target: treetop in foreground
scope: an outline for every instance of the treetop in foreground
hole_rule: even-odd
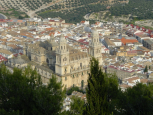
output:
[[[57,115],[61,110],[64,94],[65,96],[65,91],[62,91],[62,83],[57,81],[56,77],[54,76],[50,79],[49,84],[46,86],[42,84],[41,76],[35,71],[37,70],[33,70],[29,67],[25,68],[25,70],[17,69],[19,68],[14,68],[14,72],[10,73],[4,65],[1,65],[0,72],[0,101],[1,99],[0,108],[0,113],[4,113],[4,115],[8,115],[7,114],[11,115],[15,114],[24,115]]]

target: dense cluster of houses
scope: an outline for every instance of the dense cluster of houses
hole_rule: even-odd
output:
[[[90,24],[89,21],[82,21],[76,24],[69,23],[65,23],[65,20],[57,18],[51,18],[45,19],[33,18],[27,19],[22,20],[14,19],[7,20],[9,19],[0,19],[0,62],[4,62],[6,63],[10,60],[15,58],[20,56],[18,55],[23,55],[23,49],[25,44],[33,44],[38,42],[42,42],[49,41],[51,37],[55,39],[53,43],[58,43],[62,34],[67,41],[67,45],[83,52],[89,52],[89,42],[91,41],[92,35],[93,30],[97,29],[99,36],[99,40],[101,44],[101,53],[103,61],[103,65],[105,72],[110,73],[115,73],[119,80],[120,86],[123,91],[127,88],[136,85],[137,82],[141,82],[145,84],[149,83],[153,78],[153,64],[152,66],[153,58],[153,50],[152,52],[153,44],[153,31],[149,29],[146,29],[143,27],[136,26],[132,24],[128,25],[117,23],[109,22],[105,23],[101,22],[97,22],[94,24]],[[68,96],[65,101],[65,102],[69,104],[70,100]],[[146,67],[148,68],[147,72],[143,71]],[[70,108],[65,105],[66,109]],[[85,98],[83,94],[79,94],[81,95]]]

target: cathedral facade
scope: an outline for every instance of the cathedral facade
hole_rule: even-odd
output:
[[[59,81],[62,81],[62,84],[67,88],[69,88],[73,86],[77,86],[83,88],[87,85],[88,74],[90,70],[90,61],[91,57],[95,57],[99,61],[99,65],[102,65],[103,61],[102,60],[101,49],[101,45],[99,41],[99,33],[94,29],[92,32],[92,39],[90,43],[89,44],[89,51],[88,53],[82,52],[71,47],[67,45],[67,42],[64,36],[62,34],[61,36],[58,43],[56,43],[53,36],[51,36],[50,40],[48,40],[44,42],[38,42],[34,44],[25,44],[23,48],[24,55],[22,57],[22,63],[20,63],[20,65],[15,64],[14,65],[15,61],[11,60],[10,61],[11,66],[16,65],[21,68],[23,63],[25,65],[31,65],[34,70],[35,68],[42,77],[43,83],[47,83],[53,74],[57,77]],[[17,57],[20,58],[21,61],[21,57]]]

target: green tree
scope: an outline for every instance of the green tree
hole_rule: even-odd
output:
[[[119,90],[118,89],[118,81],[116,76],[114,75],[105,74],[101,69],[98,62],[95,58],[92,58],[91,62],[90,60],[90,72],[88,82],[88,88],[86,90],[87,102],[86,106],[86,110],[85,114],[90,115],[110,115],[115,109],[114,100],[117,98]]]
[[[72,96],[71,101],[70,107],[70,111],[64,111],[59,115],[83,115],[83,111],[85,110],[85,104],[84,100],[81,100],[81,98],[74,96]]]
[[[73,114],[74,115],[82,115],[85,108],[85,103],[82,99],[81,101],[81,98],[73,96],[72,99],[71,97],[72,102],[70,106],[71,108],[70,113],[71,111],[71,115]]]
[[[78,89],[80,88],[76,86],[75,87],[71,87],[71,88],[67,90],[67,95],[71,95],[73,91],[77,91],[83,93],[84,93],[82,89]]]
[[[1,99],[0,108],[1,110],[5,110],[1,112],[7,112],[9,115],[9,113],[18,112],[22,115],[48,115],[53,114],[51,115],[56,115],[60,112],[62,105],[63,98],[65,94],[65,91],[62,90],[62,87],[61,82],[57,82],[57,80],[55,76],[52,76],[47,86],[43,85],[40,75],[34,70],[29,67],[25,68],[25,70],[17,69],[19,68],[14,68],[13,73],[10,73],[4,65],[1,65],[0,72],[0,101]]]
[[[24,17],[20,15],[18,18],[19,19],[23,19]]]
[[[20,115],[19,112],[20,111],[16,111],[8,112],[3,109],[0,109],[0,115]]]
[[[121,115],[152,115],[153,113],[153,101],[150,89],[149,87],[140,83],[135,86],[131,88],[128,88],[124,93],[120,94],[119,102],[119,106],[118,107],[120,108],[117,108],[120,112]]]
[[[145,66],[144,72],[148,72],[148,68],[149,67]]]

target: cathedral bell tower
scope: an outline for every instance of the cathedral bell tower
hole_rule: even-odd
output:
[[[99,41],[99,34],[97,30],[96,29],[95,27],[94,30],[92,30],[91,38],[92,36],[91,41],[89,44],[89,55],[96,58],[97,60],[98,58],[99,64],[100,65],[102,65],[102,61],[103,63],[102,58],[101,47],[101,43]]]
[[[60,75],[65,75],[63,74],[69,73],[70,68],[68,67],[69,63],[69,51],[67,47],[67,42],[64,36],[65,35],[61,35],[61,38],[59,40],[59,45],[57,49],[56,47],[56,61],[55,68],[55,72]]]

